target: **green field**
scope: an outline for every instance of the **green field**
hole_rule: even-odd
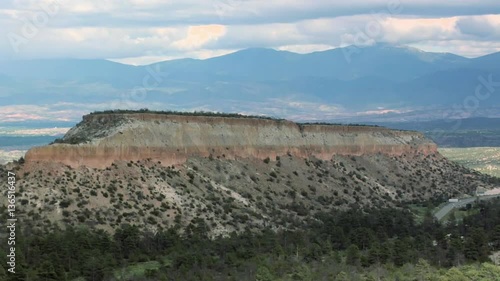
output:
[[[489,174],[493,176],[500,177],[500,147],[480,147],[476,148],[443,148],[439,149],[440,153],[449,159],[465,166],[481,172],[482,173]]]

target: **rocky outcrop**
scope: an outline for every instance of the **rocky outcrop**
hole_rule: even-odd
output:
[[[360,155],[381,153],[396,156],[406,154],[436,154],[437,146],[418,132],[392,130],[380,127],[329,125],[301,125],[290,121],[247,118],[236,118],[205,116],[189,116],[143,113],[137,114],[91,114],[84,117],[82,122],[67,133],[63,140],[70,140],[78,144],[58,143],[41,147],[35,147],[28,151],[25,157],[27,164],[39,161],[57,161],[73,167],[82,165],[97,168],[104,168],[119,160],[126,161],[136,161],[150,158],[155,161],[160,161],[164,165],[175,165],[184,163],[190,156],[209,157],[220,157],[228,159],[243,158],[251,158],[262,159],[289,154],[299,157],[307,158],[312,156],[324,160],[329,160],[335,155]]]

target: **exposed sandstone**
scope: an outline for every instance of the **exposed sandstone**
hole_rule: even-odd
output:
[[[92,114],[85,116],[80,124],[69,131],[64,139],[88,138],[90,142],[77,144],[58,143],[41,147],[35,147],[28,151],[25,158],[28,164],[39,161],[55,161],[74,167],[82,165],[95,168],[109,167],[115,160],[134,161],[150,158],[155,161],[160,161],[164,165],[176,165],[184,163],[191,156],[206,157],[223,157],[227,159],[248,158],[261,159],[289,154],[303,158],[314,157],[324,160],[329,160],[335,155],[371,155],[379,153],[394,156],[409,154],[437,154],[437,146],[418,132],[391,130],[387,128],[364,126],[318,125],[300,125],[290,121],[244,118],[237,118],[202,116],[187,116],[144,113],[130,114]]]

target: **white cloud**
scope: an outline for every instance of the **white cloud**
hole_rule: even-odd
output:
[[[418,18],[413,18],[409,19],[403,18],[389,18],[382,22],[381,24],[383,28],[384,32],[383,38],[388,42],[401,43],[411,43],[426,40],[436,39],[441,40],[449,40],[460,35],[455,26],[457,20],[456,16],[451,18],[424,19]]]
[[[46,23],[36,26],[37,33],[19,45],[19,52],[15,52],[6,35],[0,38],[0,54],[12,58],[46,58],[55,57],[106,58],[134,64],[142,64],[158,60],[184,57],[205,58],[249,47],[269,47],[300,52],[318,51],[351,44],[369,28],[378,27],[381,31],[375,36],[369,36],[372,41],[427,46],[430,41],[450,52],[455,51],[462,55],[482,55],[495,50],[500,39],[500,9],[497,0],[484,0],[480,2],[469,0],[458,1],[410,0],[405,1],[389,0],[352,0],[347,2],[326,0],[311,1],[291,0],[264,1],[260,0],[173,0],[169,1],[153,0],[89,0],[85,1],[53,0],[15,0],[0,2],[0,26],[5,27],[4,34],[15,33],[25,38],[26,23],[33,23],[33,18],[52,10]],[[461,45],[446,47],[446,41]],[[382,16],[373,16],[381,12]]]
[[[186,37],[178,41],[172,43],[172,46],[181,50],[191,50],[202,47],[206,44],[212,41],[215,41],[219,38],[225,35],[226,31],[226,27],[219,25],[209,25],[207,26],[192,26],[188,28],[187,35]]]
[[[281,46],[277,48],[278,50],[294,52],[295,53],[305,54],[318,51],[323,51],[328,50],[333,48],[335,47],[331,45],[321,44],[298,44],[296,45],[287,45]]]
[[[110,103],[90,104],[92,103],[79,103],[59,102],[61,103],[36,105],[30,104],[24,104],[0,106],[0,122],[21,121],[32,121],[36,120],[41,121],[45,120],[58,121],[72,121],[79,120],[83,115],[88,114],[89,111],[107,109],[112,107]],[[146,107],[143,104],[142,107]]]

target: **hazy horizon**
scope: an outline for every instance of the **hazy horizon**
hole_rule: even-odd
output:
[[[346,48],[355,47],[357,45],[349,45],[347,46],[342,46],[318,50],[302,52],[298,51],[282,50],[284,49],[269,47],[259,47],[243,48],[226,52],[212,56],[199,58],[195,57],[182,57],[168,58],[164,60],[154,60],[149,62],[139,63],[140,64],[130,62],[127,60],[108,58],[82,58],[68,57],[46,58],[35,58],[13,59],[0,59],[0,62],[17,61],[33,61],[44,60],[48,61],[53,60],[84,60],[88,61],[95,60],[103,60],[131,66],[148,66],[157,63],[188,59],[195,60],[207,60],[220,57],[231,54],[234,54],[242,51],[256,49],[262,49],[273,50],[279,52],[286,52],[296,54],[310,54],[329,51]],[[478,58],[494,54],[500,52],[498,51],[481,54],[472,55],[461,55],[444,51],[436,51],[426,50],[406,45],[387,44],[387,45],[399,48],[404,48],[415,49],[424,52],[440,54],[451,54],[470,59]],[[379,45],[382,43],[377,43],[369,45],[363,46],[358,46],[359,48]]]

